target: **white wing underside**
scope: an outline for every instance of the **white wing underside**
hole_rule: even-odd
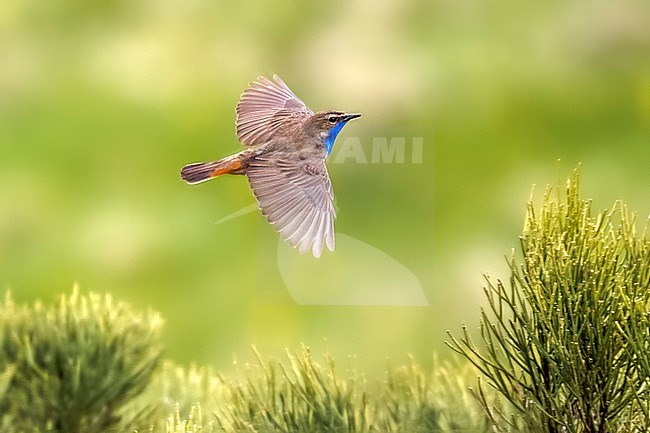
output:
[[[257,157],[248,167],[247,176],[263,214],[284,239],[303,254],[311,248],[313,255],[319,258],[324,245],[332,252],[335,246],[334,235],[334,220],[336,216],[333,204],[333,192],[324,161],[317,165],[303,164],[264,157]]]

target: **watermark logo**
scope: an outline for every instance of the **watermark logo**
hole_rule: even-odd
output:
[[[361,164],[369,163],[374,164],[402,164],[406,163],[419,164],[423,162],[423,137],[413,137],[409,140],[405,137],[373,137],[370,148],[363,146],[361,140],[357,137],[347,137],[344,141],[336,146],[331,161],[336,164],[340,163],[353,162]]]

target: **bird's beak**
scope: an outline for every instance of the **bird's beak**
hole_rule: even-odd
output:
[[[348,114],[343,117],[343,119],[346,123],[348,121],[356,118],[361,117],[361,114]]]

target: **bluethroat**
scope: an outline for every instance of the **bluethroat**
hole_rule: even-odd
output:
[[[334,195],[325,162],[332,150],[335,139],[345,124],[360,115],[331,110],[314,113],[298,98],[278,76],[274,74],[273,81],[261,76],[243,92],[236,109],[236,133],[239,140],[247,149],[213,162],[194,163],[184,166],[181,171],[181,178],[190,184],[196,184],[225,174],[246,175],[263,214],[284,239],[303,254],[311,248],[313,255],[319,258],[324,245],[332,252],[335,246],[334,233],[335,210],[333,204]]]

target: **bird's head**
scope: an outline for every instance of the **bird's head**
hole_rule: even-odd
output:
[[[328,155],[331,152],[334,142],[338,134],[346,123],[352,119],[360,117],[362,114],[349,114],[338,111],[323,111],[314,114],[310,120],[310,125],[316,132],[323,141]]]

